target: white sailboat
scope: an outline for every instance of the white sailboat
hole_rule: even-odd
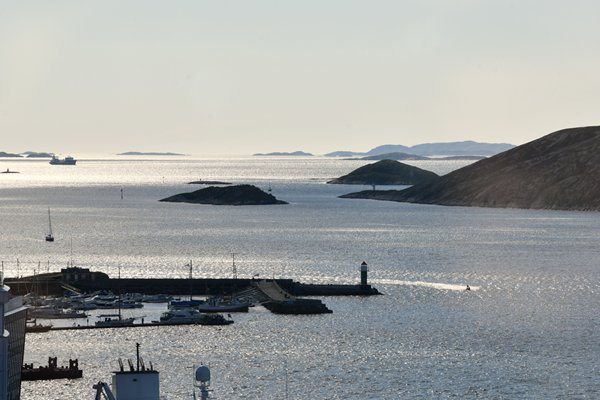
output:
[[[49,229],[49,233],[45,236],[45,240],[49,242],[53,242],[54,240],[53,234],[52,231],[51,219],[50,210],[48,206],[48,211]]]

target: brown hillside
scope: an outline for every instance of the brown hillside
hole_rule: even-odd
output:
[[[417,185],[401,191],[371,192],[356,193],[343,196],[353,198],[366,198],[407,202],[460,206],[503,207],[542,209],[581,210],[600,210],[600,126],[560,130],[487,159],[482,160],[444,176],[433,182]]]

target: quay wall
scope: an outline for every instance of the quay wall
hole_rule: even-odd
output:
[[[99,290],[107,290],[124,293],[166,294],[173,295],[212,295],[233,293],[250,287],[253,279],[213,278],[182,279],[146,278],[130,278],[112,279],[104,275],[93,279],[63,279],[64,277],[56,276],[46,279],[42,276],[13,279],[6,279],[6,283],[10,285],[13,292],[22,295],[32,292],[42,295],[59,295],[63,293],[66,286],[76,288],[84,292],[93,292]],[[294,296],[339,296],[356,295],[365,296],[381,294],[378,290],[369,285],[351,284],[344,285],[338,284],[311,284],[295,282],[291,279],[276,279],[277,284]]]

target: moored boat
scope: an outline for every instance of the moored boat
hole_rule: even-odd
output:
[[[121,314],[105,314],[97,316],[101,319],[95,322],[95,327],[116,327],[131,326],[134,324],[135,318],[132,317],[128,318],[122,318]]]
[[[80,318],[84,318],[88,316],[84,312],[80,312],[69,310],[65,310],[60,308],[48,307],[38,307],[28,312],[29,317],[33,318],[50,319],[59,319]]]
[[[225,300],[220,297],[211,297],[204,302],[196,307],[199,311],[203,313],[236,312],[248,312],[249,308],[249,303],[245,303],[238,301],[234,299],[230,300]]]
[[[52,328],[52,324],[46,325],[42,324],[38,324],[36,319],[32,319],[34,320],[28,321],[26,323],[25,332],[28,333],[40,333],[47,332]]]
[[[197,310],[193,309],[183,309],[179,310],[170,310],[163,313],[158,322],[164,324],[188,324],[211,325],[227,325],[233,323],[233,320],[227,319],[221,314],[207,314],[201,313]]]

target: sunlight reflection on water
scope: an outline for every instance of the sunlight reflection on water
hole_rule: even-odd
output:
[[[597,266],[600,216],[595,213],[447,207],[337,199],[338,195],[363,188],[344,185],[324,185],[326,179],[347,173],[365,162],[323,159],[215,159],[166,161],[83,161],[71,170],[55,170],[41,162],[19,161],[20,176],[3,181],[0,206],[0,253],[7,275],[29,274],[38,269],[55,271],[65,266],[70,257],[72,239],[75,264],[116,275],[120,265],[123,277],[187,277],[186,262],[194,260],[194,276],[231,277],[231,252],[236,252],[239,276],[289,277],[311,283],[356,283],[359,279],[358,267],[364,259],[370,266],[369,278],[384,296],[322,298],[334,314],[315,316],[277,316],[260,307],[235,317],[235,324],[225,327],[172,327],[54,332],[27,337],[26,362],[45,363],[48,356],[79,358],[85,378],[75,381],[24,382],[23,399],[46,400],[49,392],[57,399],[91,398],[95,381],[109,379],[118,357],[133,357],[136,342],[142,343],[142,355],[160,370],[163,392],[169,398],[185,398],[191,394],[191,366],[201,361],[211,363],[216,398],[273,399],[284,397],[285,368],[287,364],[290,398],[344,399],[451,398],[594,398],[599,396],[598,338],[600,291]],[[201,178],[272,186],[274,195],[292,204],[279,207],[225,207],[159,203],[158,198],[198,188],[185,182]],[[44,243],[48,205],[52,211],[56,243]],[[461,165],[438,161],[418,165],[442,173]],[[162,310],[150,307],[142,311],[153,317]]]

